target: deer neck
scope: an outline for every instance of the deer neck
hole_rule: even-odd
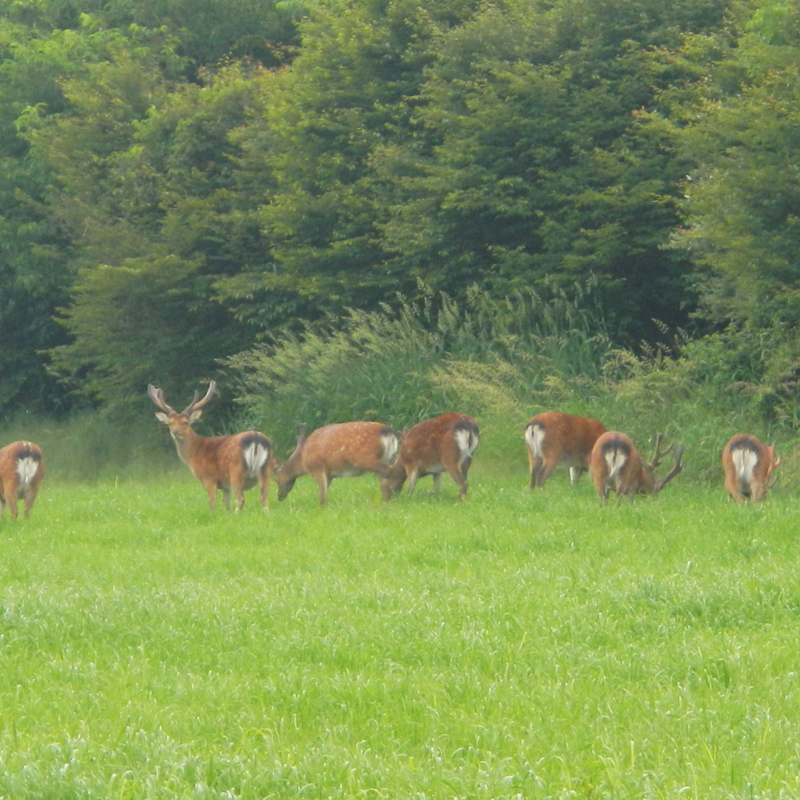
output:
[[[197,452],[201,450],[203,443],[206,439],[190,429],[182,437],[173,437],[177,452],[182,461],[190,465]]]

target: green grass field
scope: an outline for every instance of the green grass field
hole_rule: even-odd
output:
[[[106,480],[84,485],[46,478],[30,520],[0,523],[0,797],[29,798],[800,798],[800,580],[796,498],[777,489],[761,507],[734,507],[719,488],[698,490],[677,478],[660,497],[600,506],[586,477],[573,489],[559,472],[540,493],[529,492],[525,472],[492,473],[476,460],[468,501],[457,505],[455,486],[446,479],[438,499],[423,480],[414,495],[381,505],[374,476],[333,483],[327,509],[317,508],[314,482],[302,477],[288,499],[263,515],[251,491],[241,516],[207,509],[203,488],[185,471],[167,471],[159,481]]]

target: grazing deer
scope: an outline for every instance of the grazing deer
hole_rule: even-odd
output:
[[[629,437],[621,432],[606,432],[598,438],[592,450],[590,461],[590,467],[596,491],[602,500],[606,502],[610,491],[615,491],[620,498],[623,494],[631,498],[638,493],[656,495],[684,468],[681,462],[684,445],[672,446],[661,452],[662,433],[656,434],[655,452],[652,461],[648,464],[638,453]],[[664,457],[670,451],[674,456],[674,467],[662,480],[658,478],[655,471]]]
[[[541,487],[556,467],[568,467],[570,471],[570,478],[573,485],[577,482],[581,473],[588,470],[592,449],[596,441],[606,430],[605,426],[596,419],[580,417],[565,413],[549,411],[541,413],[533,417],[527,424],[524,435],[528,453],[530,469],[530,488]]]
[[[179,456],[190,468],[206,489],[210,508],[214,510],[218,488],[222,490],[225,507],[230,509],[230,495],[232,490],[236,501],[235,511],[240,511],[244,503],[243,491],[258,484],[260,488],[260,502],[264,510],[268,510],[268,495],[270,474],[273,464],[273,452],[271,443],[265,435],[255,430],[225,436],[205,437],[196,433],[191,426],[201,417],[203,409],[214,394],[216,383],[212,380],[206,394],[200,401],[196,391],[192,403],[179,413],[166,404],[162,391],[149,384],[148,391],[151,400],[162,410],[154,415],[158,420],[168,426]]]
[[[408,480],[408,492],[412,494],[418,478],[433,475],[434,490],[438,492],[443,472],[447,472],[459,487],[459,498],[464,498],[468,490],[467,475],[473,455],[479,444],[479,430],[474,418],[460,413],[448,413],[420,423],[404,434],[401,448],[397,460],[381,483],[382,494],[387,498],[400,491],[405,481]]]
[[[276,468],[275,477],[279,487],[278,500],[282,501],[289,494],[297,478],[309,473],[319,485],[319,505],[326,504],[328,487],[334,478],[359,476],[365,472],[373,472],[385,478],[389,473],[390,466],[400,447],[401,436],[391,428],[379,422],[348,422],[323,426],[306,437],[305,424],[301,426],[296,448],[291,457]],[[384,500],[388,498],[384,492]]]
[[[45,474],[45,467],[41,449],[34,443],[27,441],[17,441],[0,449],[0,518],[2,518],[7,504],[11,518],[18,518],[17,499],[25,499],[23,518],[27,519],[38,492],[39,486]]]
[[[775,445],[765,446],[754,436],[747,434],[739,434],[732,437],[725,446],[722,453],[722,464],[726,489],[731,498],[741,505],[747,498],[755,502],[763,500],[768,490],[774,486],[775,480],[769,482],[773,472],[781,463],[781,458],[775,454]]]

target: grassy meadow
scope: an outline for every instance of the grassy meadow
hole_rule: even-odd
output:
[[[288,499],[263,515],[252,491],[241,515],[208,510],[202,486],[174,459],[149,477],[111,474],[91,481],[66,480],[56,468],[46,479],[30,520],[0,523],[0,797],[19,798],[767,798],[800,797],[800,580],[796,498],[779,487],[761,507],[734,507],[719,485],[699,488],[681,475],[657,498],[600,506],[587,477],[575,488],[558,472],[541,492],[529,492],[522,443],[517,464],[498,467],[476,457],[467,502],[456,503],[456,488],[446,477],[438,498],[422,480],[415,494],[382,505],[374,476],[332,483],[328,508],[317,508],[314,482],[302,477]]]

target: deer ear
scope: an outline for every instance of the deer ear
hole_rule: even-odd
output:
[[[188,418],[189,425],[197,421],[201,417],[202,413],[202,408],[191,412]]]
[[[162,412],[155,412],[155,416],[158,420],[164,424],[169,424],[169,418],[167,414]]]

